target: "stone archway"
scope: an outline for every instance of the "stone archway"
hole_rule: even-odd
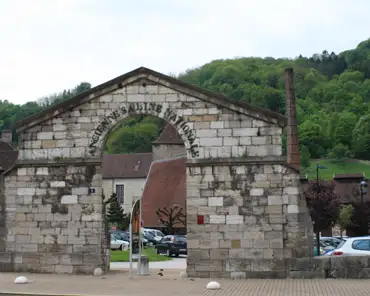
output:
[[[304,257],[310,253],[308,245],[304,243],[310,235],[305,204],[299,196],[299,177],[297,171],[287,163],[282,154],[281,136],[286,120],[283,116],[248,104],[241,104],[214,93],[181,82],[172,78],[145,68],[139,68],[20,122],[17,129],[20,135],[19,159],[15,168],[6,173],[4,193],[8,210],[6,222],[7,242],[4,253],[9,254],[8,269],[46,272],[91,273],[96,266],[107,270],[106,245],[104,238],[101,193],[102,189],[101,162],[103,144],[109,131],[122,119],[131,114],[145,114],[159,116],[174,126],[184,141],[187,149],[187,188],[188,276],[209,277],[240,277],[277,274],[286,271],[286,259]]]

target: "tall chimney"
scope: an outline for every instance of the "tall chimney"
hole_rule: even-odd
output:
[[[296,100],[293,83],[293,68],[286,68],[285,71],[286,93],[286,114],[288,122],[287,123],[286,133],[287,139],[287,162],[299,170],[300,168],[300,156],[298,140],[298,132],[296,112]]]
[[[2,141],[7,143],[12,144],[12,131],[8,129],[7,130],[3,130],[1,134],[1,139]]]

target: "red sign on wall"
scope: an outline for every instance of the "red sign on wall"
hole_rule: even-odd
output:
[[[203,225],[204,223],[204,216],[202,215],[198,215],[197,218],[197,224],[199,225]]]

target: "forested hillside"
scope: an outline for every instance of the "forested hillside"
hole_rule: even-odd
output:
[[[295,68],[295,87],[297,99],[297,111],[299,123],[300,142],[304,164],[308,165],[307,160],[311,158],[325,158],[340,159],[347,158],[370,159],[370,39],[361,43],[354,49],[337,54],[324,51],[320,54],[315,54],[311,57],[299,57],[295,59],[253,58],[242,58],[223,60],[216,60],[204,65],[200,68],[188,70],[177,78],[187,82],[224,94],[236,100],[248,102],[285,114],[284,81],[283,70],[288,66]],[[107,149],[110,153],[129,152],[141,152],[150,151],[151,143],[157,136],[164,124],[152,118],[141,117],[136,119],[129,119],[111,138],[107,144]],[[6,101],[0,101],[0,128],[8,128],[13,126],[15,122],[43,109],[48,106],[90,88],[90,84],[82,83],[76,88],[23,105],[13,105]]]

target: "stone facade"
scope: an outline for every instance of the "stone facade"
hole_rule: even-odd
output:
[[[5,185],[3,198],[6,209],[6,245],[1,254],[1,266],[10,270],[28,270],[44,272],[91,272],[96,266],[107,270],[107,260],[108,251],[103,224],[101,157],[105,141],[109,133],[120,120],[130,115],[143,114],[158,116],[174,126],[184,142],[188,158],[187,183],[188,276],[222,276],[226,277],[269,276],[285,270],[287,259],[309,257],[312,251],[311,227],[305,203],[300,194],[298,171],[287,164],[282,154],[281,133],[286,121],[281,115],[252,106],[232,102],[223,96],[188,85],[148,69],[141,68],[97,87],[88,92],[71,99],[19,123],[19,159],[16,167],[4,176]],[[204,224],[197,224],[198,216],[204,216]]]
[[[188,225],[188,272],[191,276],[206,277],[270,277],[285,276],[286,261],[295,258],[302,258],[312,256],[312,244],[308,243],[307,239],[310,235],[311,221],[307,215],[305,203],[301,200],[299,186],[299,176],[295,171],[283,165],[262,164],[257,162],[238,163],[230,159],[229,163],[209,162],[202,166],[196,165],[188,167],[187,206],[188,220],[196,220],[196,215],[204,215],[205,225]]]

